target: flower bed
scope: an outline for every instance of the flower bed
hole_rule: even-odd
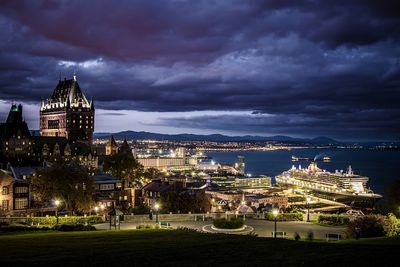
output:
[[[347,225],[349,222],[349,218],[348,216],[338,215],[328,215],[322,214],[318,216],[317,221],[319,224],[332,225]]]
[[[239,218],[233,218],[229,219],[223,218],[217,218],[219,219],[214,219],[213,224],[216,228],[223,229],[236,229],[241,228],[244,226],[244,222],[243,219]]]

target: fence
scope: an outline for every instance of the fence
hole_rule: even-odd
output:
[[[158,214],[158,220],[161,221],[171,222],[196,221],[203,221],[212,220],[216,218],[225,217],[244,217],[245,219],[250,218],[255,218],[258,214],[247,214],[221,213],[199,213],[193,214],[189,213],[187,214]],[[123,215],[123,222],[140,223],[146,223],[155,221],[157,215],[153,213],[151,217],[148,213],[147,215]],[[6,222],[10,224],[17,223],[28,223],[26,222],[45,220],[45,218],[50,218],[55,216],[48,217],[0,217],[0,222]],[[84,219],[84,216],[71,216]],[[64,217],[65,216],[60,216],[60,222]]]

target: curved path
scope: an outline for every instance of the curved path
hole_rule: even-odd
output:
[[[325,239],[325,234],[327,233],[344,234],[345,228],[343,227],[336,227],[320,226],[313,223],[300,221],[296,222],[277,222],[277,231],[282,231],[286,232],[288,237],[290,238],[294,237],[295,232],[299,233],[301,238],[306,238],[308,231],[313,231],[315,239]],[[272,236],[271,232],[274,231],[274,222],[272,221],[249,219],[245,220],[245,224],[254,228],[254,232],[259,236],[264,237],[270,237]],[[173,228],[184,227],[195,229],[201,232],[205,225],[211,224],[211,221],[187,221],[183,222],[169,222]],[[137,223],[123,222],[121,225],[121,230],[136,229],[136,226],[140,224],[147,224],[145,223]],[[109,225],[107,223],[95,225],[98,230],[105,230],[109,229]]]

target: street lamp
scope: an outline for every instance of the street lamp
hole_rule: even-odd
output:
[[[96,213],[97,216],[98,214],[99,207],[95,206],[97,207],[94,207],[94,209]]]
[[[154,206],[154,208],[156,212],[156,223],[158,223],[158,213],[160,206],[157,202]]]
[[[309,218],[310,212],[310,206],[309,208],[310,205],[309,204],[311,200],[310,196],[309,198],[308,196],[306,200],[307,202],[307,222],[311,221],[310,220],[310,216]]]
[[[274,238],[276,238],[277,224],[277,217],[279,213],[279,210],[278,209],[274,209],[273,211],[274,221]]]
[[[58,210],[59,204],[60,206],[60,202],[59,200],[55,200],[54,203],[56,207],[56,213],[55,211],[56,218],[56,222],[57,226],[59,223]]]

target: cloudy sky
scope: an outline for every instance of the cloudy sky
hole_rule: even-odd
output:
[[[0,6],[0,117],[4,120],[12,101],[24,103],[24,115],[32,130],[38,128],[39,106],[41,99],[50,96],[60,76],[70,78],[76,69],[79,84],[88,98],[94,97],[96,109],[96,131],[142,130],[165,133],[209,133],[267,135],[282,134],[303,137],[327,136],[343,140],[400,140],[400,2],[384,0],[264,1],[249,0],[227,1],[219,0],[199,1],[170,0],[162,1],[12,1],[1,0]]]

